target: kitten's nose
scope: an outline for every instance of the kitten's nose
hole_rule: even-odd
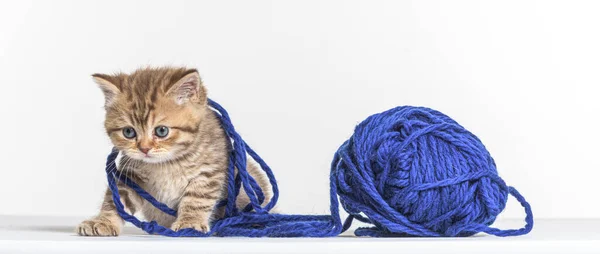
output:
[[[150,148],[143,147],[139,147],[139,150],[145,154],[147,154],[149,152]]]

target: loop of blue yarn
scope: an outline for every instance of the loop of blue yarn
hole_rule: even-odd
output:
[[[117,180],[124,183],[157,208],[172,216],[177,216],[177,211],[158,201],[129,178],[117,173],[115,162],[119,152],[115,147],[108,157],[106,165],[107,179],[118,214],[124,219],[148,233],[176,237],[182,236],[197,237],[215,236],[280,237],[321,237],[336,236],[348,229],[354,219],[374,225],[354,231],[356,235],[380,237],[393,236],[467,236],[482,232],[498,236],[511,236],[527,234],[533,228],[533,217],[531,207],[517,190],[506,185],[498,175],[494,161],[479,139],[446,115],[428,108],[403,106],[370,116],[356,127],[353,135],[338,149],[331,164],[330,185],[330,215],[289,215],[268,213],[276,204],[279,194],[277,184],[272,170],[258,154],[247,145],[235,130],[225,109],[210,99],[209,104],[215,111],[232,143],[227,183],[228,198],[217,205],[225,207],[225,218],[213,222],[210,232],[204,233],[190,228],[174,231],[155,222],[143,222],[125,211],[117,189]],[[502,230],[489,227],[504,208],[509,194],[513,195],[526,210],[525,227],[512,230]],[[263,190],[246,170],[246,155],[253,158],[266,173],[270,181],[274,195],[270,202],[264,206],[260,205],[264,200]],[[242,186],[249,196],[250,204],[243,208],[236,207],[235,200]],[[342,223],[340,218],[338,202],[351,215]]]

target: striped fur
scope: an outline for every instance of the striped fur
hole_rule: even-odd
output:
[[[207,105],[207,95],[197,71],[193,69],[164,67],[140,69],[128,75],[122,73],[113,75],[93,74],[94,79],[105,94],[106,119],[105,124],[106,131],[112,142],[123,153],[118,166],[119,171],[133,179],[158,200],[178,210],[178,217],[174,218],[159,211],[124,185],[119,185],[122,201],[130,212],[141,212],[147,220],[154,220],[175,230],[189,227],[208,232],[210,220],[222,216],[222,211],[214,211],[215,203],[226,195],[225,183],[230,143],[219,122]],[[78,234],[89,236],[117,236],[124,222],[117,214],[111,198],[111,193],[108,189],[98,215],[81,223],[76,230]],[[266,191],[267,201],[271,199],[270,186],[265,176],[251,160],[248,165],[248,169]],[[163,138],[158,137],[153,133],[154,128],[161,125],[169,127],[169,134]],[[122,130],[126,127],[133,127],[138,135],[132,139],[126,139]],[[249,203],[247,196],[242,192],[238,198],[238,205],[242,207]],[[151,148],[147,155],[141,152],[140,148]]]

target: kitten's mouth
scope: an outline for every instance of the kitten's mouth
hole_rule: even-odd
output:
[[[145,155],[140,158],[143,162],[150,163],[160,163],[168,160],[168,159],[161,156],[157,156]]]
[[[169,158],[168,156],[164,155],[138,153],[134,152],[131,152],[127,153],[126,151],[126,155],[131,158],[134,159],[145,162],[146,163],[160,163],[168,160]]]

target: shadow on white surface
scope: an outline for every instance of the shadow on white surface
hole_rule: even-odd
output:
[[[76,235],[74,229],[85,218],[59,217],[0,216],[0,253],[20,252],[25,253],[96,253],[143,252],[192,253],[267,253],[379,253],[396,253],[408,251],[408,253],[433,253],[437,252],[454,253],[600,253],[600,219],[538,219],[532,232],[528,235],[517,237],[498,237],[481,234],[472,237],[452,238],[426,238],[418,237],[386,238],[354,237],[351,230],[340,237],[326,238],[256,238],[234,237],[222,238],[218,237],[202,238],[172,238],[147,234],[127,224],[120,237],[82,237]],[[502,220],[494,225],[501,228],[516,228],[523,225],[522,220]]]

